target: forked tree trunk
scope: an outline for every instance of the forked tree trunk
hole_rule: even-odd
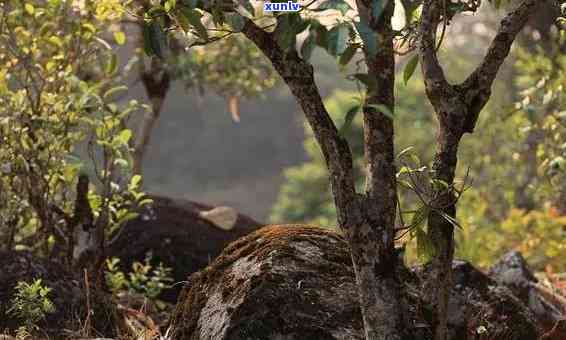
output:
[[[432,211],[429,217],[429,234],[435,245],[436,253],[432,261],[430,274],[425,284],[425,294],[431,304],[435,306],[434,334],[436,340],[447,340],[447,318],[448,298],[452,283],[451,274],[451,267],[454,249],[453,225],[440,212],[451,218],[456,218],[453,187],[457,163],[457,154],[460,140],[464,134],[473,132],[480,112],[490,98],[492,84],[517,35],[525,25],[528,19],[545,0],[525,0],[503,19],[499,29],[491,44],[485,57],[471,75],[462,84],[454,85],[448,83],[436,54],[437,49],[436,32],[438,24],[442,21],[444,0],[424,0],[422,17],[419,32],[421,39],[419,49],[419,54],[427,95],[434,108],[439,123],[437,151],[433,167],[435,179],[445,182],[450,190],[440,188],[438,202],[434,202],[439,212]]]
[[[273,33],[267,33],[248,19],[242,31],[270,60],[276,70],[287,84],[304,112],[324,155],[328,170],[340,228],[344,231],[347,240],[349,244],[358,287],[366,339],[400,339],[403,332],[400,320],[399,293],[399,285],[395,278],[395,267],[396,261],[393,244],[395,209],[395,173],[393,165],[389,163],[393,157],[393,131],[391,122],[381,113],[364,109],[367,146],[366,153],[370,164],[367,191],[364,195],[356,193],[351,154],[347,141],[340,136],[322,101],[314,80],[312,66],[300,58],[295,51],[284,52],[277,44]],[[378,67],[385,66],[388,73],[381,85],[385,95],[372,97],[370,102],[375,103],[379,100],[386,99],[385,105],[392,107],[394,82],[392,50],[387,50],[383,53],[389,57],[383,60],[376,58],[373,71],[384,72]],[[390,23],[382,26],[383,31],[390,30]],[[389,5],[388,15],[392,14],[393,4]],[[379,73],[373,73],[377,79]]]

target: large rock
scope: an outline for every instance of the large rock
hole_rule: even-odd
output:
[[[511,251],[500,258],[497,263],[492,266],[489,271],[489,275],[499,283],[509,287],[513,292],[523,303],[527,305],[547,331],[553,328],[558,321],[566,318],[566,305],[559,301],[560,297],[551,292],[547,292],[544,286],[538,284],[538,281],[528,267],[528,265],[520,252],[515,251]],[[566,331],[563,336],[566,338]]]
[[[65,330],[77,331],[84,327],[87,314],[87,293],[81,282],[75,280],[73,276],[58,264],[46,260],[35,258],[29,253],[14,251],[10,252],[0,251],[0,334],[15,331],[18,327],[23,326],[23,321],[14,317],[8,310],[14,297],[15,287],[20,280],[31,283],[36,279],[41,279],[43,285],[51,289],[47,297],[54,303],[55,311],[47,315],[46,319],[38,323],[42,336],[46,335],[53,339],[60,339],[69,335]],[[93,332],[109,336],[113,336],[115,332],[115,325],[116,315],[114,306],[106,297],[89,290],[89,302],[92,309],[90,320]]]
[[[209,267],[191,276],[180,297],[172,321],[173,339],[223,340],[296,339],[363,339],[362,322],[348,247],[340,235],[328,230],[305,226],[287,225],[266,227],[232,243]],[[537,339],[538,331],[532,315],[509,291],[466,263],[456,262],[454,266],[456,283],[451,296],[450,309],[450,333],[453,340],[480,339]],[[430,339],[431,308],[419,301],[420,277],[428,268],[422,268],[413,273],[400,268],[400,281],[404,283],[403,298],[406,309],[405,318],[407,325],[405,339]]]
[[[231,224],[220,226],[214,223],[214,219],[208,217],[210,211],[215,212],[214,207],[181,199],[174,199],[152,195],[153,203],[142,210],[139,217],[126,223],[109,248],[109,256],[120,258],[123,271],[131,271],[131,264],[135,261],[143,262],[147,253],[151,252],[156,263],[161,261],[167,266],[173,268],[173,279],[177,282],[184,281],[191,274],[207,266],[222,250],[229,243],[259,228],[261,224],[246,216],[236,213]],[[163,293],[160,297],[168,302],[175,302],[183,284],[177,284]]]

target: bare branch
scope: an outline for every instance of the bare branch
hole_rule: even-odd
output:
[[[470,107],[464,128],[466,132],[472,132],[479,114],[489,99],[491,94],[491,87],[501,66],[508,55],[512,45],[516,37],[526,24],[531,15],[547,1],[545,0],[524,0],[517,8],[506,15],[501,22],[497,33],[490,45],[486,55],[481,63],[460,86],[465,92],[465,96],[467,103]]]
[[[436,50],[436,31],[440,20],[441,0],[425,0],[423,4],[423,10],[421,18],[420,31],[420,37],[421,35],[419,50],[420,59],[422,71],[427,91],[430,97],[437,97],[433,94],[445,93],[449,85],[444,74],[444,72],[438,60]]]
[[[242,33],[256,45],[272,63],[275,69],[287,84],[303,110],[306,117],[323,152],[329,171],[337,207],[345,207],[357,204],[354,182],[352,155],[346,140],[340,137],[336,127],[325,107],[314,80],[312,65],[300,58],[295,51],[284,52],[277,43],[274,34],[265,31],[247,18]],[[339,221],[341,226],[348,226],[357,222],[345,220],[349,214],[339,214]]]

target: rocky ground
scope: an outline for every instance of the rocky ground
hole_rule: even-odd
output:
[[[41,278],[49,288],[56,311],[40,322],[36,338],[63,339],[84,339],[95,336],[111,339],[170,339],[229,340],[248,339],[363,339],[361,315],[357,300],[357,292],[347,244],[339,234],[329,230],[303,225],[283,225],[260,228],[258,223],[242,215],[235,214],[230,228],[220,228],[201,214],[214,208],[192,202],[156,197],[154,207],[126,226],[110,250],[111,255],[120,257],[127,268],[134,260],[143,260],[147,251],[175,269],[175,280],[186,282],[180,296],[177,290],[169,290],[161,297],[172,306],[166,316],[141,296],[129,295],[118,298],[96,293],[86,285],[84,279],[47,260],[34,258],[29,252],[2,252],[0,258],[0,333],[13,332],[22,322],[7,314],[16,283]],[[564,340],[566,336],[566,309],[563,296],[533,275],[520,253],[510,252],[499,260],[486,274],[466,262],[454,261],[454,281],[449,308],[450,340],[527,339]],[[427,266],[412,268],[400,266],[397,275],[403,287],[403,307],[406,326],[404,339],[431,339],[432,308],[420,299],[421,283],[428,270]]]

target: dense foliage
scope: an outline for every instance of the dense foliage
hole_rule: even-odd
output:
[[[72,223],[74,187],[79,172],[90,172],[96,180],[88,196],[96,219],[104,217],[105,228],[113,228],[131,217],[126,208],[139,203],[142,195],[137,192],[138,178],[129,179],[129,142],[133,133],[125,126],[130,115],[142,107],[137,101],[118,102],[116,98],[128,88],[116,80],[117,58],[106,39],[104,28],[114,17],[106,2],[84,3],[57,1],[8,1],[0,6],[0,106],[1,136],[0,163],[2,167],[0,198],[0,231],[4,240],[3,245],[10,249],[16,244],[33,249],[40,245],[45,255],[72,251],[73,237]],[[77,148],[81,145],[85,146],[87,156],[80,157]]]

